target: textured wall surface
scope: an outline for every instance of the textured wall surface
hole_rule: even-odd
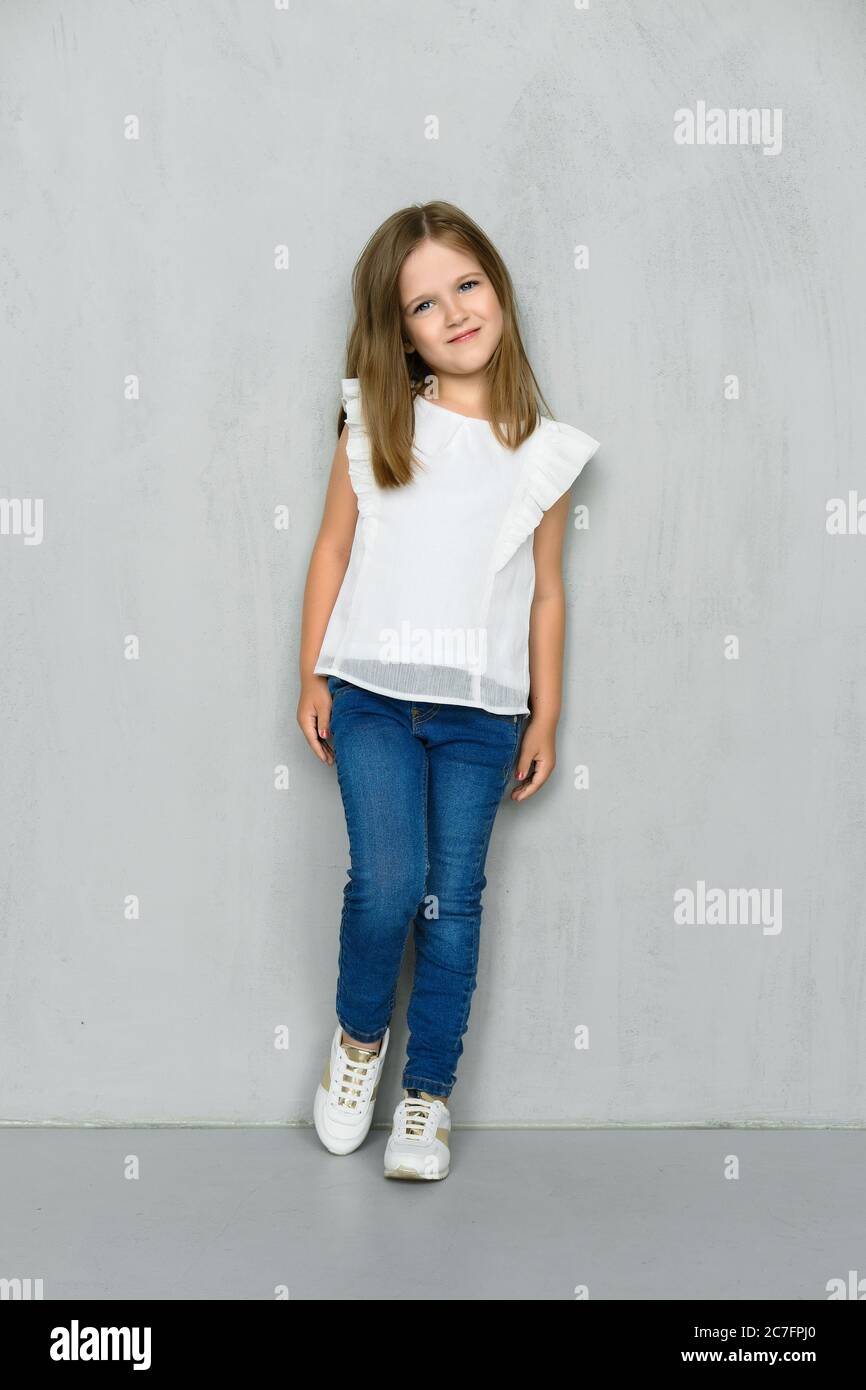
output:
[[[529,354],[554,414],[603,441],[571,495],[590,522],[567,537],[568,640],[556,775],[522,807],[504,800],[488,860],[479,979],[452,1109],[455,1121],[861,1123],[865,1121],[866,625],[864,150],[865,11],[854,0],[553,4],[258,3],[4,2],[0,16],[0,94],[3,461],[0,489],[2,771],[0,897],[0,1119],[15,1121],[239,1121],[307,1120],[333,1027],[338,931],[348,848],[335,771],[313,759],[295,722],[302,589],[333,452],[353,261],[379,221],[404,204],[443,197],[467,209],[501,249],[517,286]],[[378,1117],[399,1097],[409,946]]]

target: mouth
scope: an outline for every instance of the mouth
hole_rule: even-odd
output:
[[[481,329],[478,327],[462,334],[455,338],[448,340],[450,345],[451,344],[467,342],[474,338]]]

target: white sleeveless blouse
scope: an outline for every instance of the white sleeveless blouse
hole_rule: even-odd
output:
[[[337,676],[367,689],[403,700],[476,706],[497,714],[529,713],[529,612],[535,588],[533,534],[545,511],[567,490],[600,444],[578,428],[542,417],[532,436],[513,452],[498,443],[486,421],[465,417],[419,397],[415,401],[415,471],[414,481],[395,489],[381,489],[375,480],[358,379],[342,379],[343,403],[347,415],[349,476],[358,501],[359,515],[351,555],[314,671]]]

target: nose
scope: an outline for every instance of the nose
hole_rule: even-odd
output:
[[[455,295],[452,297],[446,297],[444,301],[446,320],[452,331],[459,331],[461,325],[465,323],[468,316],[461,308],[459,296]]]

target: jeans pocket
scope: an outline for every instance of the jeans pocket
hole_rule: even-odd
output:
[[[330,675],[327,680],[328,689],[333,701],[346,690],[353,688],[349,682],[340,677]]]

